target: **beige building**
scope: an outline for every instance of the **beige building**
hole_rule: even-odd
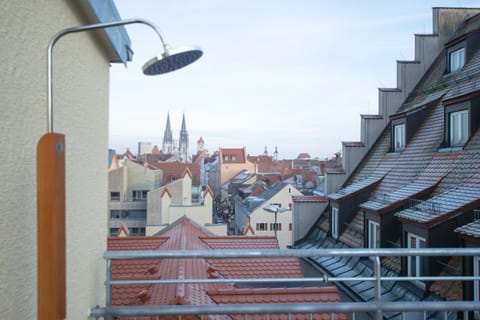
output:
[[[213,224],[213,194],[210,188],[207,187],[203,192],[198,202],[192,202],[192,175],[189,169],[187,168],[181,178],[174,181],[160,188],[148,192],[147,201],[147,217],[146,234],[151,235],[155,234],[184,216],[189,218],[217,235],[227,235],[227,229],[226,224]]]
[[[0,319],[37,319],[37,248],[36,147],[40,137],[47,132],[47,47],[50,40],[59,30],[70,27],[118,19],[118,14],[112,1],[104,1],[101,5],[94,1],[53,1],[3,1],[0,13],[0,35],[4,42],[0,56],[1,69],[0,82],[3,115],[0,120],[0,134],[2,141],[2,152],[0,156],[0,175],[3,181],[0,185],[2,222],[0,232]],[[109,79],[110,62],[126,61],[129,40],[123,28],[116,28],[124,33],[117,33],[116,41],[120,40],[118,51],[105,31],[79,33],[66,36],[56,44],[54,54],[55,64],[54,69],[55,107],[54,130],[66,135],[66,178],[67,318],[72,319],[88,319],[90,307],[105,304],[105,262],[102,256],[106,249],[107,219],[101,218],[107,210],[107,174]]]
[[[219,159],[220,167],[219,165],[220,177],[220,184],[224,183],[236,175],[241,171],[246,170],[251,173],[255,173],[255,164],[251,162],[247,159],[247,154],[245,148],[219,148]]]
[[[135,162],[125,158],[123,166],[115,170],[109,171],[109,182],[108,186],[109,196],[108,221],[108,229],[111,236],[115,235],[120,229],[121,225],[125,224],[129,231],[129,235],[145,235],[147,204],[147,193],[152,190],[159,188],[162,184],[162,171],[158,169],[154,170],[147,166]]]
[[[292,197],[303,195],[293,185],[283,182],[277,182],[258,196],[250,196],[241,202],[237,199],[235,206],[235,224],[236,232],[247,235],[264,236],[277,236],[279,247],[283,249],[293,244],[293,201]],[[276,214],[271,210],[264,210],[269,207],[280,208]]]

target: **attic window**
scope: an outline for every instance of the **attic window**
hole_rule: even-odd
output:
[[[465,65],[466,59],[466,43],[467,42],[463,41],[461,42],[456,44],[448,48],[447,49],[447,72],[452,73],[453,73],[459,70]]]
[[[465,48],[461,48],[451,52],[449,55],[449,69],[451,73],[455,72],[463,67],[465,63]]]
[[[405,123],[401,123],[403,124],[398,124],[393,126],[393,151],[398,152],[402,151],[405,147]]]
[[[469,130],[468,125],[468,110],[462,110],[460,111],[452,112],[448,114],[449,130],[449,142],[450,146],[454,147],[459,146],[463,146],[466,142],[468,138],[468,134]]]
[[[406,120],[407,119],[403,118],[402,119],[398,119],[392,120],[392,128],[391,137],[392,135],[391,144],[391,151],[394,152],[400,152],[405,148],[406,144]]]

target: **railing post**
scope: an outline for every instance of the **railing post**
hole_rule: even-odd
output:
[[[376,320],[382,320],[383,318],[383,311],[380,307],[381,299],[381,265],[380,258],[379,256],[375,256],[374,261],[374,265],[375,287],[375,302],[377,306],[376,315]]]
[[[110,309],[112,302],[112,288],[111,284],[112,276],[112,260],[108,258],[107,257],[106,264],[106,279],[105,283],[106,287],[106,310]],[[110,320],[113,318],[110,316],[110,312],[107,312],[106,317],[105,315],[105,320]]]

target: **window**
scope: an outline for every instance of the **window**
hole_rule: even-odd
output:
[[[270,230],[273,231],[281,231],[281,223],[270,223]]]
[[[339,212],[338,208],[334,207],[332,207],[331,216],[331,234],[333,238],[338,238],[338,226]]]
[[[111,192],[110,195],[110,200],[113,201],[120,201],[120,192]]]
[[[480,220],[480,209],[474,209],[473,212],[473,216],[474,220]]]
[[[129,229],[129,236],[145,236],[145,228],[138,227],[134,227]]]
[[[292,223],[289,223],[289,231],[292,231],[293,227],[292,228]]]
[[[450,52],[449,55],[449,70],[450,72],[454,72],[460,69],[464,66],[465,62],[465,49],[466,48],[462,47],[460,48]]]
[[[408,276],[418,277],[422,275],[422,266],[424,261],[424,257],[416,256],[407,256],[407,264]],[[425,239],[409,232],[407,235],[407,247],[412,249],[417,248],[426,248],[426,243]]]
[[[405,125],[404,123],[402,124],[394,125],[393,128],[393,151],[398,152],[402,151],[405,147]]]
[[[368,220],[368,248],[380,248],[380,227],[379,223],[376,222],[371,220]]]
[[[268,224],[266,223],[257,223],[256,226],[256,230],[259,231],[267,231],[268,229]]]
[[[449,113],[449,143],[451,147],[459,146],[463,146],[466,142],[468,138],[468,110],[462,110],[458,111]]]
[[[110,218],[113,219],[120,219],[121,217],[121,211],[119,210],[111,210],[110,213]]]
[[[119,228],[110,228],[110,236],[116,236],[119,230]]]
[[[133,190],[132,193],[133,201],[146,201],[147,197],[148,190]]]

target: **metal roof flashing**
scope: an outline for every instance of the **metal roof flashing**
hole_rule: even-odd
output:
[[[133,56],[133,51],[131,48],[131,41],[124,26],[117,27],[107,28],[99,30],[99,33],[105,41],[105,45],[108,57],[111,63],[122,63],[126,66],[128,61],[131,61]],[[77,0],[77,4],[85,11],[88,23],[101,23],[117,21],[121,20],[120,15],[113,1],[114,0]]]

